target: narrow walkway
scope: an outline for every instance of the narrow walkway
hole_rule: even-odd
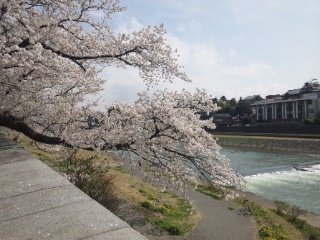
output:
[[[190,187],[186,188],[186,196],[194,203],[195,207],[199,210],[202,217],[201,218],[193,231],[185,236],[172,236],[168,235],[160,236],[147,236],[151,240],[251,240],[255,239],[256,231],[256,223],[254,217],[249,215],[244,215],[238,210],[241,208],[231,201],[233,200],[228,201],[224,200],[216,200],[211,197],[197,191]],[[137,169],[132,171],[135,176],[142,177],[140,170]]]
[[[253,217],[248,215],[245,216],[241,214],[237,208],[234,203],[224,200],[216,200],[199,192],[193,190],[189,190],[187,194],[194,203],[201,213],[202,218],[197,225],[195,229],[186,239],[198,240],[249,240],[254,239],[255,233],[255,222]]]

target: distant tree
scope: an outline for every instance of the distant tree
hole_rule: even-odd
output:
[[[316,80],[318,79],[313,79],[309,81],[304,83],[303,87],[300,90],[301,93],[310,93],[316,88],[320,87],[320,85],[318,81]]]
[[[232,100],[231,98],[229,102],[231,106],[236,106],[237,102],[235,98],[232,98]]]
[[[248,114],[251,115],[252,113],[252,108],[249,101],[246,101],[242,100],[238,102],[236,107],[236,111],[235,112],[241,116],[246,115],[244,114]]]
[[[261,94],[257,95],[254,97],[254,101],[259,101],[264,99],[259,95]]]
[[[290,96],[288,92],[286,92],[283,96],[284,99],[289,99]]]
[[[225,96],[221,96],[220,99],[220,101],[225,101],[223,102],[227,101],[227,98]]]

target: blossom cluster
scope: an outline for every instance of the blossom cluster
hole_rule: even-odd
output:
[[[200,176],[213,184],[234,185],[242,180],[229,168],[229,161],[219,153],[219,147],[212,135],[207,133],[206,128],[215,128],[211,120],[201,121],[195,113],[199,111],[215,111],[217,108],[203,89],[192,94],[186,91],[179,92],[159,91],[150,96],[148,92],[141,93],[135,103],[130,105],[117,102],[105,107],[105,111],[93,111],[99,101],[83,104],[87,95],[93,95],[100,92],[106,80],[98,77],[99,71],[111,65],[125,69],[129,67],[138,69],[142,80],[149,86],[164,81],[172,82],[176,80],[191,81],[177,62],[178,53],[166,43],[166,31],[163,25],[145,28],[135,32],[123,34],[116,34],[111,27],[112,15],[125,10],[120,4],[120,0],[101,0],[97,1],[85,0],[68,1],[64,0],[49,1],[43,0],[10,0],[0,2],[0,125],[9,127],[24,133],[35,140],[43,143],[60,144],[68,147],[87,148],[109,151],[121,150],[130,152],[156,168],[162,174],[183,180],[195,182]],[[97,121],[93,128],[87,126],[88,114]],[[103,18],[95,17],[102,12]]]

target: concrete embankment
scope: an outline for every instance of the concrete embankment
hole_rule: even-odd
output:
[[[126,223],[95,201],[89,197],[52,169],[34,157],[25,150],[7,139],[0,132],[0,239],[10,240],[33,239],[88,239],[92,240],[105,239],[132,239],[141,240],[146,238],[134,230]]]
[[[315,154],[320,154],[320,139],[309,139],[294,137],[274,137],[252,136],[226,135],[215,135],[218,139],[219,144],[224,147],[239,147],[252,148],[264,150],[286,151],[291,152],[295,152]]]

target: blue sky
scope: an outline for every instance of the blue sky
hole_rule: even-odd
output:
[[[233,97],[237,99],[251,95],[259,94],[263,97],[269,94],[283,93],[287,90],[301,87],[303,83],[313,78],[320,79],[320,0],[174,0],[122,0],[122,5],[128,6],[128,10],[113,17],[113,23],[117,31],[130,32],[148,26],[164,24],[168,33],[167,38],[168,42],[173,48],[177,48],[181,56],[179,62],[185,67],[185,71],[191,79],[192,83],[186,83],[178,80],[171,84],[166,82],[161,86],[169,89],[178,90],[183,88],[192,91],[196,88],[203,88],[214,97],[220,97],[224,95],[229,99]],[[102,96],[108,103],[116,100],[120,101],[131,102],[136,98],[136,94],[144,90],[145,86],[139,78],[136,69],[124,69],[106,68],[101,75],[108,79],[106,89],[102,92]]]

